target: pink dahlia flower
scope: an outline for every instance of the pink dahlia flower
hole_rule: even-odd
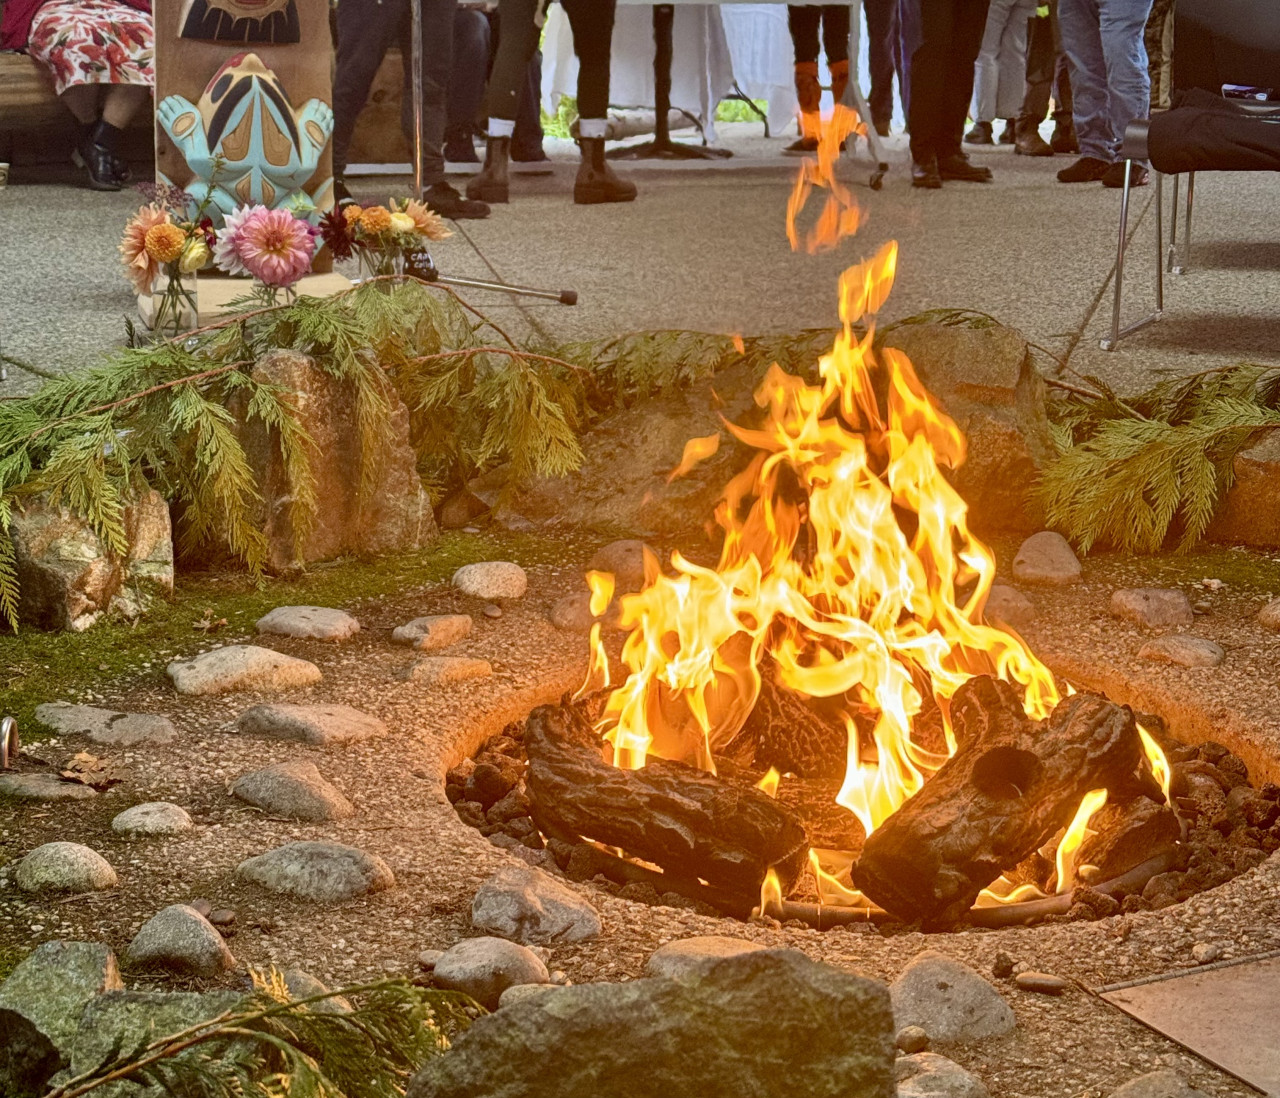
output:
[[[214,261],[218,268],[232,275],[244,275],[249,273],[240,258],[238,250],[239,233],[245,222],[259,211],[265,212],[266,208],[260,205],[238,207],[235,211],[225,216],[223,229],[218,230],[214,247]]]
[[[255,279],[269,286],[290,287],[310,270],[315,247],[316,230],[309,224],[283,209],[262,209],[246,219],[239,228],[236,250],[243,265]]]

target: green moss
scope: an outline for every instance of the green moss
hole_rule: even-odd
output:
[[[114,621],[100,623],[84,633],[46,633],[28,628],[0,637],[0,713],[16,716],[25,739],[41,735],[33,713],[37,705],[102,685],[127,673],[136,676],[140,662],[152,659],[151,675],[160,681],[166,661],[201,646],[206,635],[194,627],[204,618],[227,620],[221,634],[234,636],[252,633],[255,620],[277,605],[308,604],[342,607],[361,599],[385,597],[448,579],[460,565],[481,560],[508,559],[527,567],[566,560],[565,541],[532,535],[449,532],[423,550],[369,560],[346,560],[315,566],[298,576],[258,583],[244,573],[179,577],[173,599],[157,601],[144,617],[133,625]]]
[[[25,948],[0,944],[0,982],[4,981],[27,955],[29,951]]]

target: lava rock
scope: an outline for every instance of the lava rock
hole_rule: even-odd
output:
[[[1070,545],[1062,535],[1051,531],[1041,531],[1026,539],[1019,548],[1014,560],[1012,570],[1015,580],[1026,583],[1056,586],[1073,584],[1080,581],[1082,570],[1081,565]]]
[[[171,743],[178,735],[172,723],[167,717],[149,714],[130,714],[95,707],[57,702],[38,706],[35,712],[36,719],[42,724],[63,735],[87,735],[94,743],[126,747],[148,742],[162,744]]]
[[[1002,624],[1021,630],[1035,621],[1036,614],[1035,606],[1027,596],[1012,586],[995,584],[990,589],[984,611],[984,619],[989,623]]]
[[[679,980],[695,979],[721,960],[764,949],[762,945],[748,940],[720,935],[709,935],[676,940],[663,945],[650,956],[645,965],[645,974],[652,977],[662,977]]]
[[[885,986],[813,961],[794,950],[764,950],[721,960],[693,983],[657,978],[564,987],[514,1003],[473,1023],[446,1054],[431,1061],[409,1085],[406,1098],[470,1098],[478,1094],[504,1098],[563,1098],[567,1095],[608,1095],[617,1098],[670,1098],[674,1095],[755,1096],[776,1093],[781,1079],[788,1093],[813,1098],[893,1098],[893,1021]]]
[[[185,661],[175,661],[168,664],[167,671],[178,693],[190,695],[210,695],[243,690],[281,690],[314,684],[322,680],[322,674],[314,664],[262,647],[246,645],[233,645],[215,649]]]
[[[407,668],[403,674],[404,680],[429,686],[444,685],[491,677],[493,673],[492,666],[487,660],[463,657],[444,657],[437,656],[423,658]]]
[[[385,723],[376,717],[345,705],[298,705],[273,703],[254,706],[240,715],[235,726],[239,733],[273,739],[300,742],[322,747],[343,746],[385,736],[388,732]]]
[[[491,822],[506,824],[519,819],[527,818],[531,807],[527,795],[517,787],[511,789],[490,807],[486,814],[486,818]],[[533,826],[530,821],[529,827]]]
[[[284,606],[275,608],[256,622],[257,633],[329,641],[343,641],[358,633],[361,625],[353,616],[337,609],[312,606]]]
[[[1156,638],[1144,644],[1138,652],[1139,658],[1160,662],[1165,662],[1188,668],[1212,668],[1222,663],[1226,653],[1221,646],[1211,640],[1180,634],[1171,634]]]
[[[898,1057],[895,1066],[895,1074],[898,1081],[897,1098],[990,1098],[989,1092],[980,1079],[949,1059],[925,1050],[914,1054]]]
[[[1013,1011],[994,987],[972,968],[935,951],[926,951],[917,955],[890,987],[894,1016],[899,1026],[916,1025],[924,1029],[936,1042],[971,1042],[1004,1035],[1014,1028],[1016,1021]]]
[[[475,563],[463,566],[453,574],[452,585],[467,595],[486,600],[520,599],[527,592],[527,576],[520,566],[510,562],[494,561]]]
[[[898,1050],[908,1055],[926,1051],[930,1042],[929,1037],[925,1030],[917,1026],[905,1026],[895,1036],[895,1045]]]
[[[477,801],[486,809],[493,807],[518,787],[521,776],[519,767],[513,763],[482,762],[476,765],[466,782],[464,789],[467,799]]]
[[[17,965],[0,987],[0,1094],[42,1094],[47,1088],[48,1079],[69,1059],[69,1050],[84,1006],[98,994],[123,988],[114,953],[103,943],[52,941],[39,945]]]
[[[234,796],[267,812],[288,818],[319,821],[346,819],[355,814],[355,809],[343,794],[321,775],[314,763],[303,760],[290,760],[242,776],[230,788]]]
[[[87,846],[70,842],[50,842],[35,848],[18,863],[16,877],[17,885],[26,892],[86,892],[106,890],[117,886],[118,879],[114,869],[101,855]]]
[[[112,830],[129,838],[175,835],[189,830],[194,826],[188,812],[179,806],[165,802],[147,802],[136,805],[117,814],[111,821]]]
[[[1209,1098],[1204,1093],[1191,1087],[1176,1073],[1170,1070],[1161,1070],[1141,1076],[1130,1081],[1111,1093],[1110,1098]]]
[[[0,798],[49,802],[53,801],[87,799],[97,796],[96,790],[79,782],[63,781],[54,775],[46,773],[25,773],[21,774],[0,774]]]
[[[609,573],[614,576],[614,589],[616,594],[640,592],[646,585],[647,577],[658,575],[659,567],[657,556],[641,539],[622,539],[610,543],[598,549],[587,564],[587,570]]]
[[[996,953],[992,965],[992,974],[999,979],[1007,979],[1013,975],[1015,962],[1010,956],[1002,951]]]
[[[289,843],[240,863],[236,871],[238,877],[273,891],[320,903],[332,903],[394,887],[395,879],[390,867],[378,856],[344,844],[318,841],[302,841]]]
[[[236,967],[236,961],[215,927],[193,908],[179,903],[163,909],[144,924],[127,948],[127,956],[132,963],[149,968],[159,968],[179,973],[209,978]]]
[[[473,619],[468,615],[433,615],[417,618],[395,629],[392,634],[393,643],[406,645],[421,651],[435,651],[450,647],[469,635],[473,627]]]
[[[1070,985],[1069,981],[1047,973],[1032,971],[1024,971],[1015,976],[1014,981],[1017,987],[1021,990],[1056,996],[1061,995]]]
[[[1166,872],[1152,877],[1143,888],[1142,897],[1152,909],[1158,910],[1170,906],[1178,901],[1186,880],[1185,874],[1177,872]]]
[[[580,941],[598,936],[602,931],[602,924],[594,908],[578,894],[549,875],[533,868],[508,867],[501,870],[482,885],[473,899],[471,915],[473,926],[478,930],[528,944],[555,944]]]
[[[439,988],[464,992],[489,1010],[496,1010],[501,995],[507,988],[522,984],[545,984],[549,982],[549,973],[543,960],[526,946],[497,937],[487,936],[461,940],[436,960],[432,978]]]
[[[1118,589],[1113,593],[1110,603],[1110,613],[1114,616],[1145,627],[1154,628],[1191,624],[1195,616],[1189,600],[1183,591],[1175,589],[1139,588],[1135,589]]]

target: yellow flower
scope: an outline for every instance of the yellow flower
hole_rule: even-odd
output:
[[[393,232],[398,234],[403,233],[416,233],[416,224],[413,218],[406,213],[402,212],[393,212],[390,216],[390,226]]]
[[[363,210],[359,216],[359,225],[362,230],[372,235],[377,235],[389,229],[391,225],[391,214],[384,206],[371,206]]]
[[[180,228],[167,222],[150,227],[145,235],[145,248],[148,255],[158,263],[165,264],[177,260],[182,254],[187,239]]]
[[[453,235],[445,226],[442,218],[421,201],[409,200],[404,209],[404,213],[413,219],[417,232],[424,237],[431,240],[442,240]]]
[[[180,270],[185,273],[190,273],[200,270],[208,264],[211,258],[211,251],[202,236],[195,236],[188,241],[182,253],[180,261]]]

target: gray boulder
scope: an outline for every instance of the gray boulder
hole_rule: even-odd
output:
[[[90,799],[98,795],[94,789],[79,782],[63,781],[53,774],[36,772],[17,774],[0,774],[0,798],[8,798],[16,800],[52,801]]]
[[[69,1060],[69,1051],[83,1007],[98,994],[123,988],[114,953],[103,943],[53,941],[41,944],[23,959],[0,987],[0,1095],[42,1094],[47,1088],[48,1079]]]
[[[927,1051],[897,1058],[895,1070],[898,1081],[897,1098],[990,1098],[990,1093],[980,1079],[949,1059]]]
[[[35,715],[39,722],[64,735],[86,735],[95,743],[126,747],[148,742],[162,744],[170,743],[178,736],[172,723],[166,716],[147,714],[130,714],[88,706],[58,702],[38,706]]]
[[[1209,1098],[1203,1092],[1190,1086],[1173,1070],[1161,1070],[1142,1075],[1130,1081],[1111,1093],[1110,1098]]]
[[[346,705],[312,705],[264,704],[255,706],[241,714],[236,723],[237,731],[243,734],[300,742],[324,747],[345,745],[385,736],[388,729],[382,720]]]
[[[290,760],[244,775],[233,783],[231,790],[234,796],[271,814],[297,819],[320,821],[346,819],[354,815],[355,809],[343,794],[321,775],[314,763],[304,760]]]
[[[473,627],[473,619],[468,615],[433,615],[417,618],[393,630],[392,637],[393,643],[405,645],[421,651],[435,651],[447,648],[457,643],[469,635]]]
[[[359,621],[346,612],[332,608],[309,606],[283,606],[275,608],[256,622],[257,633],[331,641],[342,641],[358,633],[360,629]]]
[[[1225,658],[1225,650],[1217,643],[1208,639],[1179,634],[1168,634],[1156,638],[1144,644],[1138,652],[1139,658],[1190,668],[1208,669],[1218,666]]]
[[[1280,632],[1280,598],[1269,601],[1258,613],[1257,618],[1258,623],[1269,630]]]
[[[286,989],[293,1000],[298,1001],[319,996],[327,996],[330,990],[324,983],[302,969],[292,967],[283,969],[281,973]],[[349,1000],[341,996],[330,996],[308,1004],[308,1009],[316,1013],[349,1013],[354,1009]]]
[[[236,961],[216,928],[196,910],[183,904],[175,904],[163,909],[144,924],[127,948],[127,956],[132,963],[144,967],[161,969],[208,978],[234,968]]]
[[[545,984],[522,984],[512,985],[502,992],[499,998],[498,1005],[499,1009],[509,1006],[521,1001],[539,996],[557,990],[560,985],[549,983]]]
[[[657,556],[641,539],[622,539],[610,543],[598,549],[587,564],[588,570],[610,573],[614,578],[614,591],[618,594],[639,592],[645,587],[647,569],[655,575],[660,570]],[[646,567],[646,554],[651,562]]]
[[[517,1002],[475,1022],[445,1055],[430,1063],[409,1085],[406,1098],[584,1098],[607,1095],[611,1098],[776,1098],[781,1091],[806,1098],[894,1098],[893,1027],[887,991],[881,984],[812,961],[795,950],[756,952],[722,960],[693,983],[654,978],[619,984],[590,984],[563,988]]]
[[[577,893],[548,874],[532,867],[511,867],[503,868],[480,887],[473,900],[471,916],[473,927],[484,932],[527,944],[547,945],[585,940],[600,935],[603,926],[595,909]]]
[[[455,572],[452,579],[453,586],[465,594],[487,600],[520,599],[527,591],[527,576],[523,569],[515,563],[503,561],[489,561],[465,565]]]
[[[428,656],[418,661],[405,670],[403,677],[408,681],[430,686],[445,685],[491,677],[493,673],[492,665],[486,660],[466,657]]]
[[[210,695],[243,690],[273,691],[315,684],[322,679],[321,671],[313,664],[263,647],[244,645],[232,645],[209,651],[186,661],[173,661],[166,670],[179,694]]]
[[[645,966],[645,975],[681,980],[699,976],[721,960],[764,949],[762,945],[744,939],[714,935],[675,940],[662,946],[650,956]]]
[[[487,936],[462,940],[447,950],[436,961],[433,971],[433,980],[439,988],[464,992],[490,1010],[496,1009],[501,995],[509,987],[524,984],[546,984],[549,980],[549,973],[543,960],[529,948],[502,938]]]
[[[165,802],[146,802],[122,811],[114,817],[111,824],[113,831],[131,838],[174,835],[190,830],[193,824],[189,814],[179,806]]]
[[[235,873],[241,878],[273,891],[316,902],[333,903],[394,887],[395,879],[390,867],[380,857],[354,847],[332,842],[302,841],[287,844],[240,863]]]
[[[111,889],[119,882],[113,867],[100,854],[85,845],[68,842],[50,842],[35,848],[18,863],[16,877],[17,885],[26,892],[74,892],[78,893]]]
[[[1036,614],[1035,606],[1029,598],[1017,589],[1008,585],[994,584],[990,590],[984,612],[984,619],[989,623],[1009,626],[1017,630],[1023,630],[1034,621]]]
[[[899,1028],[911,1025],[922,1027],[932,1041],[966,1043],[1004,1035],[1014,1028],[1016,1021],[1013,1011],[995,988],[971,967],[934,951],[926,951],[917,955],[890,987],[894,1017]]]
[[[1070,545],[1062,535],[1049,531],[1041,531],[1026,539],[1019,548],[1014,560],[1012,570],[1015,580],[1026,583],[1054,586],[1070,585],[1080,581],[1082,570],[1081,565]]]
[[[1194,613],[1186,593],[1176,589],[1136,588],[1132,589],[1118,589],[1113,594],[1110,603],[1110,613],[1114,616],[1148,628],[1155,628],[1191,624],[1194,620]]]

